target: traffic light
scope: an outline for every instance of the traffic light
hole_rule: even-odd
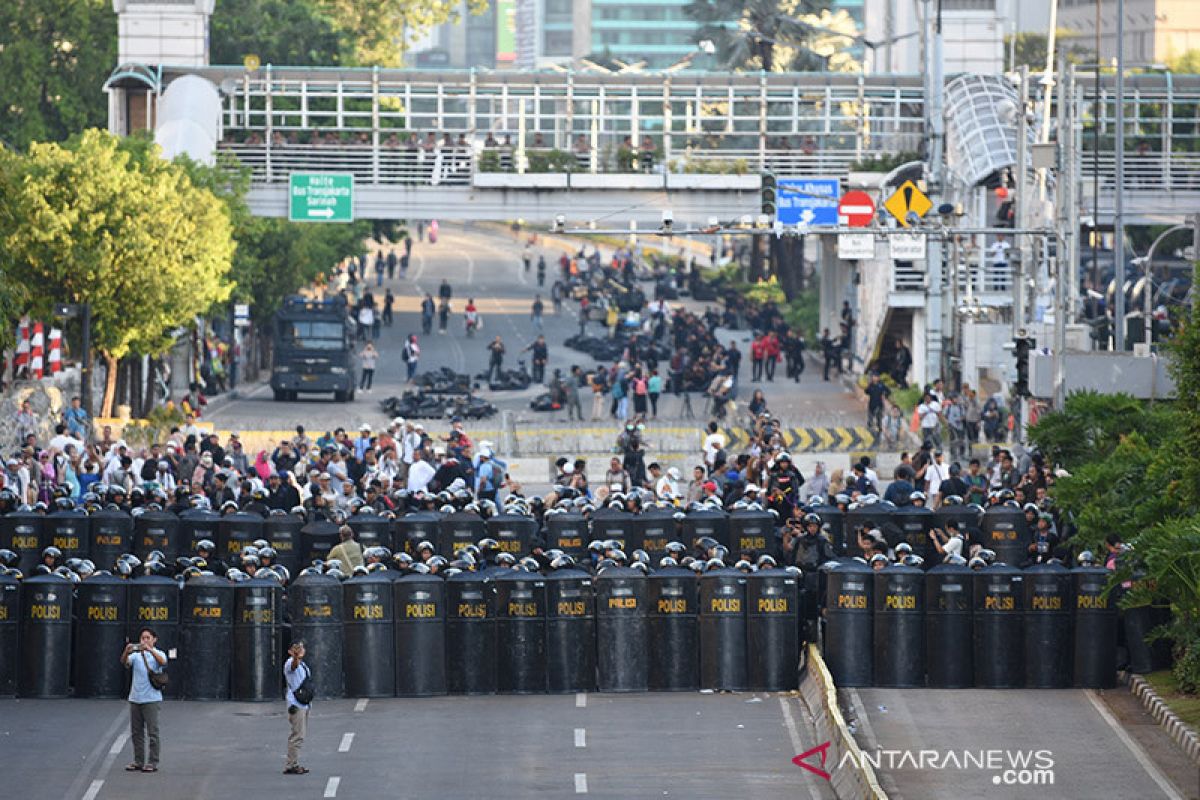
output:
[[[1018,396],[1025,397],[1030,396],[1029,381],[1029,359],[1030,353],[1036,346],[1036,342],[1033,338],[1025,337],[1017,337],[1013,341],[1017,378],[1016,376],[1015,391]]]
[[[777,184],[775,176],[770,172],[764,172],[761,176],[761,214],[768,216],[773,222],[777,213]]]

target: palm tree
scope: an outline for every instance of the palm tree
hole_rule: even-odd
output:
[[[696,42],[711,41],[715,47],[718,59],[729,69],[757,69],[765,71],[824,69],[825,59],[806,46],[815,29],[799,17],[803,14],[817,12],[829,4],[820,0],[699,0],[693,0],[685,9],[686,13],[700,25],[696,33]],[[777,63],[777,49],[788,51],[791,57],[787,63]]]

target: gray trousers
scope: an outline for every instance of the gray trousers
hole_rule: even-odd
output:
[[[159,762],[160,748],[159,725],[159,714],[161,703],[157,702],[139,704],[130,702],[130,715],[131,735],[134,757],[134,763],[141,765],[147,764],[156,766]],[[149,752],[147,758],[142,758],[145,754],[144,741],[148,737]]]
[[[309,710],[297,707],[296,712],[287,714],[290,726],[290,732],[288,737],[287,758],[286,766],[290,768],[298,765],[299,752],[305,740]]]

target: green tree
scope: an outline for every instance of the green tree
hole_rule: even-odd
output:
[[[464,3],[460,0],[332,0],[305,0],[315,2],[334,23],[336,29],[344,38],[344,46],[349,45],[348,57],[354,63],[363,65],[400,66],[408,41],[437,25],[448,22],[458,22]],[[479,14],[487,9],[487,0],[465,0],[468,13]]]
[[[352,42],[343,42],[336,28],[335,21],[318,2],[311,0],[217,0],[211,22],[210,62],[216,64],[241,64],[245,55],[256,54],[263,64],[307,66],[335,65],[342,63],[343,56],[353,50]]]
[[[1046,65],[1048,37],[1045,33],[1035,32],[1021,32],[1014,35],[1005,35],[1004,40],[1005,71],[1011,71],[1023,65],[1028,66],[1031,72],[1044,70]],[[1094,60],[1093,51],[1087,47],[1077,33],[1060,27],[1056,32],[1056,49],[1065,53],[1069,63],[1081,63]]]
[[[1200,49],[1192,49],[1184,52],[1177,56],[1167,59],[1167,66],[1172,72],[1191,75],[1200,74]]]
[[[803,16],[827,9],[828,3],[821,0],[693,0],[684,10],[699,26],[695,36],[696,41],[713,41],[719,62],[725,67],[734,70],[784,71],[797,69],[816,70],[825,68],[826,59],[811,48],[810,40],[820,31]]]
[[[107,365],[107,379],[101,414],[111,414],[116,385],[118,360],[129,354],[159,355],[171,347],[174,330],[228,297],[232,287],[227,278],[235,248],[229,214],[223,201],[191,182],[184,167],[156,158],[147,158],[145,142],[118,139],[105,131],[90,130],[64,144],[34,144],[27,155],[5,154],[0,176],[6,181],[0,188],[0,271],[28,292],[31,312],[47,316],[53,302],[88,302],[92,309],[94,346]]]
[[[0,3],[0,109],[0,139],[21,150],[34,141],[60,141],[85,128],[107,124],[107,97],[100,88],[116,62],[117,23],[111,0],[5,0]]]

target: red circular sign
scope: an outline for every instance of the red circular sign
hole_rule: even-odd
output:
[[[875,205],[871,197],[865,192],[856,190],[847,192],[840,200],[838,206],[839,222],[854,227],[864,227],[870,225],[875,215]]]

